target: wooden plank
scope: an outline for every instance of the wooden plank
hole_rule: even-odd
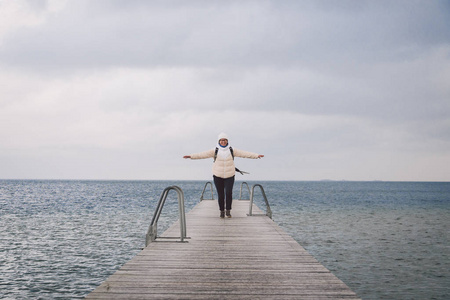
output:
[[[86,297],[86,299],[358,299],[357,295],[315,259],[302,247],[270,219],[264,216],[247,216],[249,201],[233,201],[232,218],[220,219],[216,201],[204,200],[188,213],[186,217],[188,239],[183,243],[168,239],[157,239],[126,264]],[[174,237],[180,234],[177,221],[160,237]],[[259,214],[263,213],[254,205],[252,213]]]

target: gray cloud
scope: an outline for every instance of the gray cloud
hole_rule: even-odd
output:
[[[422,2],[411,1],[382,3],[365,1],[335,4],[331,1],[306,2],[252,1],[233,2],[213,1],[191,1],[189,5],[171,1],[163,3],[156,1],[129,1],[125,4],[107,1],[70,1],[64,10],[48,18],[42,26],[31,28],[24,28],[8,35],[0,53],[0,58],[3,64],[19,65],[40,68],[63,68],[121,66],[149,67],[166,66],[202,66],[206,67],[229,66],[249,67],[270,66],[288,67],[293,65],[323,67],[340,64],[342,60],[356,62],[381,61],[414,58],[435,45],[447,44],[449,34],[448,3],[436,1],[423,6]]]
[[[0,163],[7,167],[1,168],[0,177],[119,178],[164,179],[176,177],[191,179],[192,165],[183,160],[174,164],[174,157],[212,147],[218,132],[226,131],[232,135],[237,147],[268,154],[262,162],[242,161],[262,179],[321,179],[450,180],[450,174],[440,168],[450,161],[449,112],[450,26],[448,1],[398,1],[392,2],[350,1],[22,1],[19,9],[4,7],[10,12],[0,31],[0,109]],[[284,178],[277,174],[281,165]],[[209,162],[203,162],[208,175]],[[195,171],[197,178],[203,176],[201,171]],[[117,167],[111,169],[111,162],[117,162]]]

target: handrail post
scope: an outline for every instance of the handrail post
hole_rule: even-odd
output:
[[[250,189],[247,183],[248,182],[242,182],[240,187],[240,191],[239,200],[243,200],[242,197],[242,193],[243,185],[245,184],[247,186],[249,197],[251,193],[250,194]]]
[[[249,209],[249,213],[248,216],[253,216],[252,209],[253,204],[254,192],[255,187],[259,187],[261,190],[263,197],[265,201],[266,207],[266,213],[265,215],[272,219],[272,212],[264,190],[262,186],[260,184],[256,184],[252,186],[252,191],[250,195]]]
[[[180,222],[180,236],[181,242],[183,242],[185,237],[186,237],[186,224],[185,213],[184,198],[184,194],[181,188],[177,187],[178,186],[173,186],[173,188],[177,191],[178,195],[179,216]]]
[[[200,201],[203,201],[204,200],[203,196],[208,185],[209,183],[211,190],[211,200],[214,200],[213,188],[212,183],[208,181],[207,183],[206,181],[205,187],[204,185],[203,191],[200,198]]]
[[[146,240],[145,244],[146,247],[152,242],[156,240],[157,236],[157,223],[161,214],[164,205],[170,190],[175,190],[178,195],[178,203],[180,226],[180,241],[183,242],[186,237],[186,224],[184,202],[184,195],[182,189],[176,186],[170,186],[165,189],[162,193],[157,205],[156,210],[149,227],[146,236]]]

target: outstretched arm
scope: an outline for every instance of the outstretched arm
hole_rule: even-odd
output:
[[[195,153],[188,155],[183,156],[183,158],[188,159],[203,159],[210,158],[214,157],[214,154],[215,150],[213,149],[210,150],[198,153]]]
[[[257,153],[251,152],[250,152],[242,150],[237,149],[233,149],[234,151],[234,155],[237,157],[248,158],[255,159],[264,157],[265,156]]]

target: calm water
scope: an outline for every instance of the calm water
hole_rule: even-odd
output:
[[[450,239],[448,231],[450,223],[450,183],[345,182],[257,182],[263,185],[273,212],[273,219],[323,264],[364,299],[450,299]],[[172,181],[39,181],[0,180],[0,299],[64,299],[83,298],[116,270],[140,251],[144,244],[145,235],[160,194],[167,186],[177,185],[184,190],[187,212],[198,203],[205,182]],[[176,192],[169,197],[158,225],[160,234],[177,219]],[[262,208],[260,195],[255,191],[256,202]],[[235,199],[239,194],[239,182],[235,187]]]

